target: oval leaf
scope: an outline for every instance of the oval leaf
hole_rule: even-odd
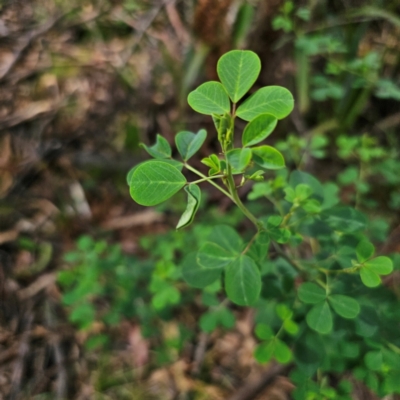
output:
[[[289,347],[282,341],[278,339],[275,339],[276,342],[275,347],[274,356],[276,360],[280,363],[284,364],[288,363],[291,359],[292,357],[292,353]]]
[[[330,332],[333,326],[331,310],[327,302],[325,301],[314,306],[308,313],[306,317],[306,320],[309,327],[322,334],[326,334]]]
[[[130,184],[130,194],[134,201],[145,206],[153,206],[163,202],[179,191],[186,183],[186,179],[183,174],[167,162],[154,160],[140,164],[135,169],[132,174]]]
[[[130,186],[133,173],[139,165],[144,164],[142,163],[157,162],[157,160],[148,160],[146,161],[145,161],[136,165],[130,169],[126,177],[126,179],[128,186]],[[170,159],[163,159],[162,161],[171,165],[177,169],[178,171],[182,171],[183,167],[183,163],[176,160]]]
[[[265,145],[261,146],[252,148],[253,160],[260,166],[266,169],[280,169],[285,167],[285,162],[283,157],[281,153],[277,150],[270,146]]]
[[[201,199],[201,192],[199,187],[195,184],[190,184],[183,189],[188,193],[187,206],[178,223],[176,229],[179,229],[187,226],[191,224],[198,209]]]
[[[166,159],[171,157],[172,151],[168,141],[162,136],[158,134],[157,133],[156,142],[154,145],[149,147],[142,143],[139,145],[142,147],[153,157],[157,159]]]
[[[225,271],[225,288],[228,298],[237,305],[247,306],[254,303],[258,299],[261,289],[261,278],[259,270],[254,261],[249,257],[245,255],[241,255],[231,263],[227,267]]]
[[[358,243],[358,244],[356,248],[356,252],[358,261],[361,263],[371,258],[375,251],[375,249],[372,243],[367,240],[363,240]]]
[[[381,282],[381,280],[378,274],[377,274],[373,271],[365,267],[363,267],[360,271],[360,276],[362,281],[365,286],[370,287],[374,287],[378,286]]]
[[[274,334],[272,330],[268,325],[262,323],[258,323],[255,328],[255,332],[256,336],[260,339],[266,340],[271,339],[274,337]]]
[[[239,173],[243,172],[248,165],[249,165],[251,160],[252,154],[251,150],[247,148],[242,148],[244,149],[233,149],[227,152],[227,155],[228,161],[232,168],[232,173],[236,174]]]
[[[220,79],[233,103],[237,103],[252,86],[256,80],[261,70],[261,63],[257,54],[251,51],[234,50],[227,53],[220,58],[217,65],[217,72]]]
[[[208,241],[214,243],[218,245],[233,255],[238,255],[242,249],[243,242],[242,239],[235,229],[227,225],[216,225],[208,237]]]
[[[305,303],[310,304],[316,304],[321,302],[325,300],[326,298],[326,291],[319,286],[314,283],[308,282],[304,283],[299,287],[298,294],[299,299]]]
[[[373,259],[366,262],[365,262],[364,266],[375,273],[381,275],[385,275],[390,274],[393,270],[393,264],[391,259],[385,256],[380,256]]]
[[[236,115],[246,121],[250,121],[262,114],[268,113],[274,116],[278,119],[283,119],[293,110],[294,104],[294,100],[292,94],[285,88],[278,86],[268,86],[260,89],[251,96],[242,104],[241,104],[237,110]]]
[[[344,318],[353,319],[359,314],[360,310],[360,306],[358,302],[354,299],[350,297],[344,295],[340,295],[336,294],[338,295],[333,295],[329,296],[328,300],[335,312]]]
[[[261,364],[267,363],[272,357],[274,353],[275,349],[275,345],[274,340],[272,340],[262,343],[255,348],[254,354],[254,358]]]
[[[197,254],[197,261],[199,265],[207,269],[221,269],[230,263],[235,260],[236,256],[231,253],[217,244],[211,242],[207,242],[201,246]]]
[[[262,114],[257,117],[247,124],[243,133],[242,140],[243,146],[251,146],[256,144],[267,138],[271,134],[275,128],[278,120],[273,115],[269,114]]]
[[[175,142],[178,150],[184,161],[188,160],[200,149],[204,142],[207,136],[206,130],[202,129],[196,134],[188,131],[182,131],[177,134],[175,138]]]
[[[221,115],[230,112],[230,103],[229,98],[224,88],[221,83],[212,81],[211,82],[207,82],[201,85],[195,90],[190,93],[188,97],[188,102],[191,107],[196,111],[203,114],[209,115],[216,114]]]
[[[191,286],[202,289],[211,284],[215,282],[219,277],[221,273],[221,270],[206,269],[201,266],[197,263],[197,252],[192,252],[187,255],[183,260],[182,265],[182,275],[184,280]]]

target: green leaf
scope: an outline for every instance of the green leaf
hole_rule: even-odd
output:
[[[188,131],[182,131],[178,133],[175,137],[175,142],[178,150],[184,161],[188,160],[200,149],[204,142],[207,136],[206,130],[202,129],[196,134]]]
[[[256,325],[255,329],[255,333],[258,338],[264,340],[272,339],[274,336],[274,334],[272,330],[269,326],[265,324],[260,323]]]
[[[278,339],[275,339],[275,347],[274,356],[277,361],[284,364],[289,362],[290,361],[292,357],[292,353],[289,347],[282,341]]]
[[[299,330],[299,326],[293,320],[289,319],[287,319],[286,321],[285,319],[283,326],[286,331],[287,332],[292,335],[296,335],[297,334]]]
[[[365,354],[364,360],[366,365],[369,370],[375,371],[379,371],[382,369],[383,359],[382,352],[380,351],[369,351],[369,352]]]
[[[225,271],[225,289],[229,299],[236,304],[244,306],[251,305],[258,299],[261,289],[261,276],[258,267],[252,259],[246,255],[241,255],[228,265]]]
[[[266,363],[273,357],[275,357],[277,361],[281,363],[285,363],[289,362],[292,356],[291,350],[289,348],[284,342],[277,338],[273,338],[273,339],[263,343],[256,347],[254,354],[254,356],[258,362],[262,364]]]
[[[242,141],[243,146],[252,146],[260,142],[268,137],[272,133],[276,126],[278,121],[273,115],[269,114],[262,114],[257,117],[247,124],[243,133]]]
[[[390,258],[389,258],[385,256],[380,256],[365,262],[364,267],[369,269],[377,274],[381,275],[385,275],[390,274],[393,270],[393,264]]]
[[[261,364],[267,363],[273,356],[275,348],[275,345],[274,340],[273,340],[262,343],[255,348],[254,355],[255,359]]]
[[[187,255],[183,260],[181,265],[182,269],[182,275],[184,280],[191,286],[202,289],[206,287],[214,282],[220,277],[221,271],[217,269],[207,269],[198,264],[197,259],[197,252],[192,252]]]
[[[201,198],[201,192],[199,187],[195,184],[190,184],[183,189],[188,193],[187,207],[182,215],[177,225],[176,230],[187,226],[191,224],[198,209],[200,204]]]
[[[233,149],[227,152],[227,155],[228,161],[232,168],[234,174],[243,172],[248,165],[249,165],[251,160],[252,154],[251,150],[247,148],[242,148],[244,149]]]
[[[235,260],[236,256],[222,247],[215,243],[207,242],[201,246],[197,254],[197,261],[199,265],[207,269],[216,269],[220,270]]]
[[[216,225],[208,237],[208,242],[214,243],[218,245],[233,255],[238,255],[242,249],[243,243],[242,239],[235,229],[227,225]]]
[[[221,309],[216,309],[207,312],[202,315],[199,322],[201,329],[206,332],[211,333],[220,325],[224,326],[226,328],[232,328],[235,323],[235,317],[231,311],[226,308],[219,308]]]
[[[375,249],[372,243],[367,240],[363,240],[358,243],[356,250],[357,258],[360,263],[362,263],[370,258],[371,258],[375,251]]]
[[[163,161],[150,161],[141,164],[136,168],[131,177],[130,194],[134,201],[145,206],[153,206],[163,202],[179,191],[186,183],[186,177],[174,167]]]
[[[277,150],[270,146],[265,145],[261,146],[252,148],[253,159],[257,164],[266,169],[272,169],[272,170],[284,168],[285,166],[285,162],[283,157],[281,153]]]
[[[311,196],[313,192],[312,188],[308,185],[303,183],[299,183],[295,188],[295,193],[296,197],[299,201],[303,201],[310,197]]]
[[[326,334],[330,332],[333,326],[331,310],[326,300],[314,306],[308,313],[306,317],[306,320],[309,327],[322,334]]]
[[[312,189],[312,197],[320,201],[324,201],[324,189],[321,183],[313,176],[303,171],[295,170],[290,174],[289,185],[294,189],[300,184],[305,184]]]
[[[287,319],[292,317],[293,313],[290,309],[286,304],[280,303],[282,304],[278,304],[275,309],[277,316],[283,321]]]
[[[332,208],[323,212],[323,219],[331,228],[340,232],[349,233],[353,233],[364,229],[366,225],[366,218],[362,213],[355,209],[350,207],[342,206],[336,206]]]
[[[153,146],[149,147],[142,143],[139,145],[142,147],[153,157],[157,159],[163,159],[170,158],[172,153],[171,148],[167,140],[162,136],[158,134],[157,134],[156,138],[156,142]]]
[[[360,276],[362,281],[365,286],[370,287],[375,287],[377,286],[381,283],[381,279],[378,274],[369,269],[364,267],[360,271]]]
[[[236,115],[241,118],[247,121],[251,121],[252,120],[261,114],[270,114],[274,116],[278,119],[283,119],[294,109],[294,100],[292,94],[285,88],[278,86],[268,86],[260,89],[241,104],[237,110]]]
[[[196,111],[202,114],[210,115],[214,114],[221,115],[230,112],[230,103],[228,95],[222,84],[218,82],[211,81],[203,84],[189,94],[188,98],[188,102],[191,107]]]
[[[219,159],[215,154],[211,154],[210,156],[202,159],[201,161],[202,163],[210,168],[209,172],[209,176],[210,176],[218,174],[221,170],[221,163]]]
[[[358,302],[354,299],[350,297],[343,295],[335,294],[337,295],[329,295],[328,300],[335,312],[344,318],[351,319],[356,318],[360,311],[360,306]]]
[[[252,86],[256,80],[261,70],[261,63],[259,57],[253,51],[233,50],[223,55],[219,60],[217,66],[217,72],[220,79],[233,103],[237,103]]]
[[[168,285],[153,295],[152,299],[152,303],[153,307],[157,310],[161,310],[166,307],[170,305],[173,305],[178,303],[181,297],[180,292],[174,287],[170,285]]]
[[[361,279],[365,286],[370,287],[374,287],[378,286],[381,282],[379,275],[386,275],[391,273],[393,269],[393,264],[390,258],[384,256],[381,256],[365,262],[363,266],[360,270],[360,275]]]
[[[310,304],[316,304],[321,302],[325,300],[327,295],[326,296],[326,291],[319,286],[314,283],[308,282],[306,282],[301,285],[298,290],[298,295],[299,299],[305,303]]]
[[[145,161],[136,165],[130,169],[126,177],[126,179],[128,186],[130,186],[133,173],[139,165],[143,164],[144,163],[161,161],[159,160],[154,160],[150,159],[150,160]],[[182,171],[183,167],[183,163],[179,161],[171,159],[162,159],[162,161],[167,163],[171,165],[177,169],[177,170]]]

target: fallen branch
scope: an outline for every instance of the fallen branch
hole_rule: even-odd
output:
[[[262,374],[260,378],[256,379],[251,379],[232,396],[228,400],[252,400],[267,387],[272,384],[279,375],[286,374],[291,367],[291,365],[287,365],[273,364],[269,369]]]

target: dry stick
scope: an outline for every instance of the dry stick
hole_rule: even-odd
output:
[[[200,372],[201,366],[203,362],[206,350],[209,337],[210,336],[206,333],[204,332],[200,332],[198,343],[195,350],[193,363],[192,365],[191,372],[192,376],[197,376]]]
[[[27,321],[26,325],[25,330],[22,336],[19,344],[18,357],[14,365],[12,377],[12,383],[9,398],[9,400],[14,400],[18,399],[21,392],[24,381],[25,365],[27,356],[29,351],[30,337],[30,332],[33,321],[33,311],[31,307],[28,307],[26,311]]]
[[[274,382],[278,375],[282,375],[288,372],[292,366],[288,365],[273,364],[268,370],[264,372],[260,378],[256,380],[249,380],[248,383],[243,386],[232,396],[227,400],[252,400],[265,389]]]
[[[66,13],[58,16],[47,22],[35,30],[30,32],[23,37],[22,41],[16,50],[13,60],[9,64],[5,70],[0,78],[0,81],[5,80],[10,72],[17,63],[21,58],[25,51],[33,41],[50,30],[61,20],[76,9],[74,9]]]

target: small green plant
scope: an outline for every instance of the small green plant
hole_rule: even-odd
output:
[[[209,168],[207,176],[189,164],[189,159],[200,149],[206,137],[205,129],[195,133],[184,131],[178,133],[174,141],[183,161],[173,160],[170,144],[160,134],[152,147],[143,146],[155,160],[146,161],[131,169],[127,178],[133,200],[142,205],[153,206],[165,201],[183,188],[187,194],[187,207],[177,225],[178,229],[186,227],[192,222],[201,201],[200,182],[209,182],[228,197],[254,225],[254,235],[250,237],[228,225],[216,225],[204,242],[198,244],[198,250],[186,255],[182,262],[182,276],[189,285],[202,289],[206,304],[212,308],[199,320],[203,330],[212,331],[217,325],[232,326],[232,315],[227,307],[229,301],[240,306],[253,306],[257,312],[255,334],[261,341],[255,352],[256,359],[263,364],[273,358],[282,363],[294,361],[297,367],[292,374],[293,381],[299,383],[294,398],[312,398],[315,388],[327,398],[349,398],[351,383],[344,378],[335,390],[329,386],[329,374],[342,373],[353,368],[357,359],[357,377],[379,393],[400,393],[400,386],[393,377],[400,369],[400,339],[390,325],[400,320],[400,308],[394,294],[381,286],[381,277],[391,273],[394,265],[389,257],[375,255],[375,247],[364,233],[368,220],[357,209],[339,204],[336,185],[322,184],[314,177],[302,171],[287,172],[283,155],[274,147],[261,143],[270,136],[279,121],[292,111],[294,103],[291,93],[283,87],[271,86],[260,88],[249,97],[245,96],[257,79],[261,66],[258,56],[250,51],[231,51],[220,58],[216,69],[221,82],[206,82],[188,95],[188,102],[195,111],[212,116],[221,148],[220,154],[211,154],[201,161]],[[246,181],[256,181],[249,196],[254,206],[244,205],[238,191]],[[239,118],[247,122],[241,136],[241,146],[237,147],[235,122]],[[189,183],[182,171],[183,167],[200,177]],[[224,287],[227,298],[220,303],[215,294]],[[370,361],[375,358],[381,361],[375,364]],[[308,379],[317,376],[316,382]]]

